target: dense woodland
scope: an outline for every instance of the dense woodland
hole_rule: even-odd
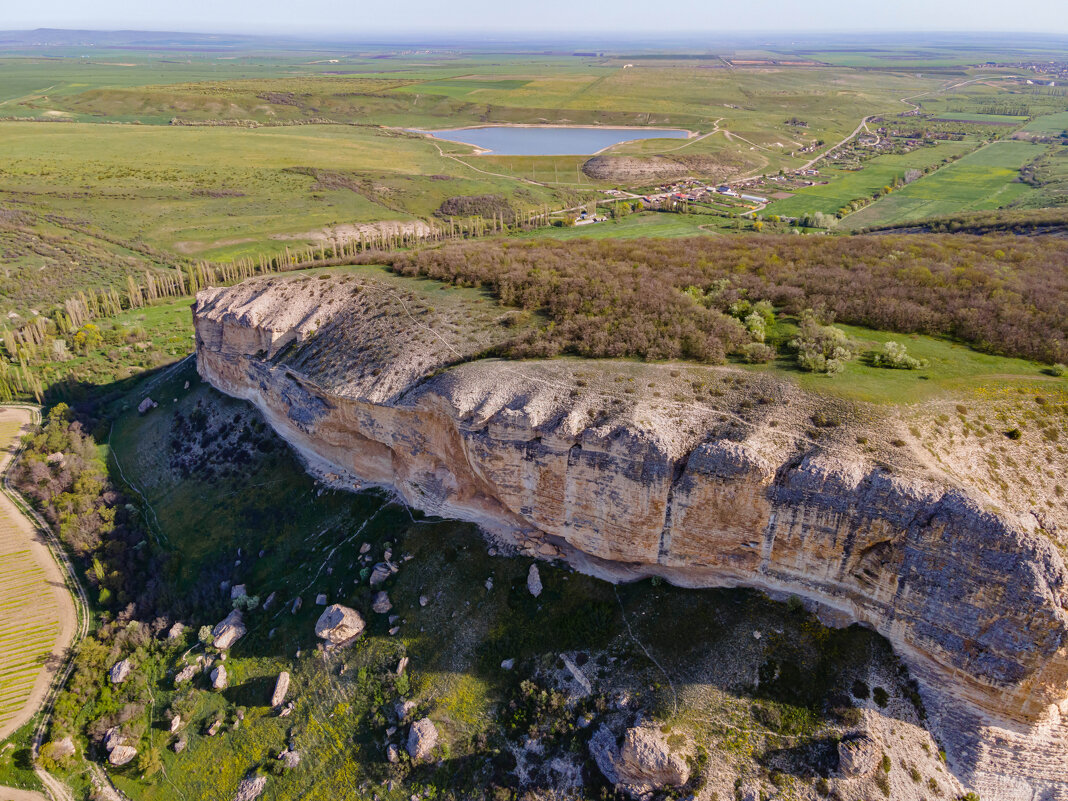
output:
[[[767,301],[780,313],[795,314],[815,308],[823,319],[891,331],[953,337],[988,352],[1062,363],[1068,356],[1068,242],[1054,237],[895,235],[850,237],[757,236],[678,239],[535,241],[496,240],[390,254],[369,254],[361,260],[387,263],[400,274],[425,276],[466,286],[485,285],[504,303],[546,315],[549,323],[508,346],[512,356],[539,356],[568,353],[592,357],[692,358],[717,363],[733,353],[743,354],[753,339],[737,311],[739,304]]]

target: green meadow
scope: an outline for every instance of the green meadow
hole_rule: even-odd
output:
[[[1045,152],[1046,146],[1020,141],[999,141],[982,148],[939,170],[883,198],[846,218],[846,225],[854,229],[969,211],[1001,208],[1023,198],[1033,190],[1027,184],[1017,181],[1020,168]]]
[[[820,168],[819,184],[797,190],[793,197],[775,201],[768,205],[764,213],[794,217],[817,212],[833,214],[854,199],[871,196],[897,179],[902,179],[908,169],[922,169],[937,165],[947,158],[964,154],[976,147],[975,141],[947,142],[928,147],[922,147],[906,154],[889,154],[877,156],[864,162],[861,170],[853,171]]]

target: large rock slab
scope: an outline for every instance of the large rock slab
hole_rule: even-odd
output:
[[[339,604],[335,604],[328,607],[319,618],[315,626],[316,635],[332,644],[337,645],[347,643],[362,633],[366,625],[359,613],[352,609]]]
[[[108,758],[109,763],[114,766],[122,766],[127,764],[133,760],[137,755],[138,751],[134,747],[126,745],[118,745],[110,751]]]
[[[840,741],[837,748],[839,760],[839,771],[844,778],[863,778],[872,775],[880,765],[883,751],[880,742],[874,737],[867,734],[860,734],[847,737]]]
[[[417,762],[427,760],[431,755],[438,742],[438,733],[434,724],[427,716],[411,724],[407,743],[407,751],[412,760]]]
[[[109,673],[110,681],[114,684],[121,684],[129,675],[133,666],[130,659],[126,658],[117,662],[110,668]]]
[[[215,626],[212,631],[214,647],[224,651],[228,649],[239,639],[244,636],[247,631],[243,621],[242,613],[235,609],[222,621]]]
[[[279,707],[284,701],[290,685],[290,674],[286,671],[281,671],[277,678],[275,686],[270,701],[270,707]]]
[[[633,727],[625,730],[622,746],[617,745],[615,735],[603,724],[594,734],[589,745],[590,752],[603,775],[620,790],[637,797],[669,787],[683,786],[690,778],[690,770],[686,759],[687,751],[680,748],[673,748],[659,728],[652,726]]]

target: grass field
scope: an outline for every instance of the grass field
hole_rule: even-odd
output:
[[[40,678],[60,631],[59,618],[60,612],[50,575],[40,561],[42,553],[31,548],[32,529],[27,522],[11,518],[13,507],[6,503],[0,509],[0,651],[3,655],[0,665],[0,740],[9,734]],[[6,451],[16,449],[22,421],[5,416],[0,422],[0,447]]]
[[[809,391],[841,397],[856,401],[884,404],[915,404],[952,393],[965,395],[978,391],[994,382],[1007,386],[1027,386],[1064,387],[1065,381],[1048,377],[1042,373],[1043,365],[1031,361],[985,354],[960,343],[928,336],[899,334],[855,326],[839,325],[857,346],[859,357],[847,363],[845,370],[836,375],[823,375],[799,371],[792,354],[784,353],[772,364],[765,366],[740,365],[755,371],[775,371]],[[885,369],[872,366],[867,357],[870,352],[878,350],[888,341],[895,341],[905,345],[910,356],[927,360],[929,366],[920,370]],[[776,335],[779,340],[788,340],[796,330],[791,321],[785,321]]]
[[[325,227],[430,217],[445,198],[458,195],[505,194],[516,207],[562,206],[562,198],[551,190],[486,175],[440,155],[433,144],[421,137],[365,127],[324,126],[248,129],[43,124],[0,122],[0,191],[36,209],[87,221],[107,233],[181,254],[220,259],[253,253],[274,252],[309,241]],[[326,187],[308,175],[290,171],[294,168],[315,168],[340,176]]]
[[[1023,127],[1024,131],[1042,134],[1051,134],[1058,135],[1068,129],[1068,111],[1040,117],[1033,120]]]
[[[516,238],[548,238],[566,240],[582,238],[601,239],[613,238],[660,237],[668,238],[714,234],[730,226],[731,222],[725,218],[702,214],[681,214],[648,212],[595,224],[566,228],[544,228],[528,233],[518,234]]]
[[[1026,184],[1016,181],[1021,167],[1046,152],[1045,146],[1019,141],[999,141],[983,148],[877,201],[844,219],[844,224],[854,230],[870,226],[907,221],[960,212],[1004,207],[1034,191]]]
[[[863,168],[858,171],[849,171],[821,168],[819,179],[828,183],[799,189],[793,197],[775,201],[769,204],[763,214],[796,217],[817,212],[833,214],[854,199],[871,196],[896,179],[902,179],[907,169],[920,169],[937,164],[946,158],[963,154],[976,147],[977,143],[973,141],[957,142],[942,142],[932,147],[923,147],[906,154],[890,154],[877,156],[863,163]]]
[[[950,112],[938,114],[937,120],[993,124],[1017,125],[1027,122],[1028,118],[1024,116],[997,114],[971,113],[961,113]]]

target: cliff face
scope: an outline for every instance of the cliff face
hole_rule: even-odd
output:
[[[688,586],[751,586],[816,602],[830,620],[867,623],[891,640],[924,687],[955,773],[987,798],[1068,798],[1063,771],[1068,751],[1068,620],[1068,573],[1061,555],[1030,513],[995,512],[983,496],[904,461],[899,470],[877,465],[873,456],[838,439],[818,440],[804,425],[816,400],[772,379],[724,369],[605,363],[471,361],[440,372],[486,344],[421,320],[395,285],[346,281],[294,290],[293,281],[273,280],[199,293],[194,311],[199,372],[220,390],[251,401],[321,476],[341,486],[381,485],[395,489],[408,503],[432,513],[469,520],[539,556],[566,558],[579,568],[616,580],[656,574]],[[403,306],[405,317],[383,314],[382,299]],[[707,380],[727,388],[697,397]]]

